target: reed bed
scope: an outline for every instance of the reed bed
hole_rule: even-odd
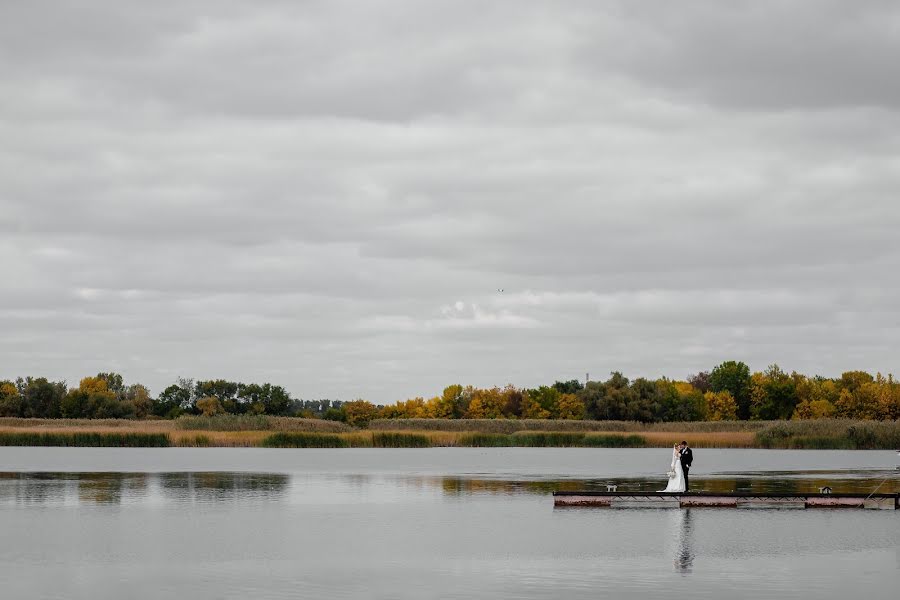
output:
[[[132,432],[124,433],[74,432],[6,432],[0,432],[0,446],[48,446],[71,447],[167,447],[171,445],[170,437],[164,433],[136,433]]]
[[[427,431],[449,431],[510,434],[523,431],[578,432],[650,432],[704,433],[719,432],[756,432],[776,422],[769,421],[720,421],[643,423],[632,421],[553,420],[545,419],[377,419],[370,422],[368,429],[402,431],[406,430]]]
[[[55,430],[66,429],[127,429],[132,431],[153,432],[168,431],[174,429],[174,422],[170,420],[152,419],[142,420],[120,419],[40,419],[5,417],[0,417],[0,429],[51,429]]]
[[[760,448],[805,448],[864,449],[889,449],[900,448],[900,421],[810,420],[806,421],[787,421],[773,423],[756,433],[755,442]]]
[[[700,433],[733,432],[756,432],[778,421],[688,421],[686,422],[668,422],[637,424],[637,428],[629,429],[633,431],[674,432],[687,434]]]
[[[601,435],[570,432],[520,432],[512,434],[480,433],[476,432],[461,435],[454,445],[466,447],[611,447],[646,447],[646,440],[638,435]]]
[[[813,420],[801,421],[667,423],[645,424],[617,421],[480,420],[420,419],[373,421],[370,431],[353,429],[342,423],[300,418],[243,415],[225,415],[214,417],[183,417],[175,421],[107,419],[34,419],[0,418],[0,445],[110,446],[255,447],[355,447],[406,448],[469,446],[586,447],[668,447],[684,439],[696,448],[900,449],[900,421]]]
[[[212,447],[216,445],[208,435],[204,434],[195,434],[197,435],[183,436],[176,440],[175,445],[181,447]]]
[[[510,434],[520,431],[547,431],[570,432],[605,431],[623,431],[634,430],[638,424],[620,421],[547,420],[541,419],[375,419],[367,426],[371,430],[384,430],[401,431],[405,430],[467,432]]]
[[[262,440],[261,446],[268,448],[346,448],[350,447],[349,441],[345,438],[336,434],[328,434],[305,432],[278,432],[270,435]]]
[[[217,415],[215,416],[182,416],[175,420],[175,427],[184,430],[217,431],[260,431],[303,432],[340,433],[352,431],[351,427],[341,422],[295,417],[283,417],[264,415]]]
[[[193,431],[174,431],[169,434],[173,445],[181,447],[260,447],[262,442],[272,432],[258,431],[237,431],[233,432],[207,431],[200,433]]]
[[[618,448],[633,448],[648,447],[650,444],[645,436],[636,434],[622,435],[594,434],[587,434],[584,437],[582,446],[587,447]]]
[[[750,431],[697,432],[688,432],[684,431],[674,432],[644,431],[639,434],[645,438],[648,447],[670,447],[683,440],[688,441],[690,446],[696,448],[749,448],[756,447],[754,433]]]
[[[431,439],[426,435],[401,432],[358,433],[340,434],[309,432],[280,432],[269,435],[261,441],[261,446],[269,448],[423,448],[432,447]]]
[[[513,446],[512,439],[510,434],[496,433],[483,433],[477,432],[475,433],[462,434],[456,441],[454,445],[465,447],[504,447]]]
[[[400,432],[374,432],[372,435],[372,446],[382,448],[427,448],[433,446],[431,438],[423,434]]]

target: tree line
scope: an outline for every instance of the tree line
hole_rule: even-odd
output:
[[[0,417],[45,418],[175,418],[182,415],[261,414],[284,416],[310,416],[340,420],[342,402],[329,400],[295,400],[283,387],[269,383],[249,384],[219,380],[196,381],[181,377],[154,398],[146,386],[138,383],[126,385],[121,375],[116,373],[99,373],[95,376],[83,378],[75,388],[68,388],[65,381],[51,381],[43,377],[29,377],[0,381]]]
[[[180,378],[154,398],[142,384],[125,385],[120,374],[104,373],[82,379],[77,388],[68,388],[66,383],[31,377],[0,381],[0,416],[46,418],[174,418],[184,414],[258,414],[323,418],[360,426],[375,418],[518,419],[582,419],[639,421],[764,420],[838,418],[884,420],[900,420],[900,384],[890,376],[850,370],[836,379],[785,372],[777,364],[752,374],[746,363],[728,360],[708,371],[702,371],[682,380],[637,378],[632,380],[615,371],[604,381],[560,381],[538,388],[449,386],[439,395],[428,399],[419,397],[384,406],[360,399],[351,401],[295,399],[280,385]]]

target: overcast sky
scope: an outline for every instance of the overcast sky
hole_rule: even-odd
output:
[[[621,370],[628,376],[683,377],[728,359],[832,376],[853,368],[890,372],[898,367],[900,227],[900,10],[895,2],[793,1],[704,2],[342,1],[225,2],[220,0],[48,2],[0,3],[0,379],[38,374],[74,384],[84,376],[111,369],[157,393],[179,376],[274,382],[303,398],[364,398],[380,403],[438,393],[450,383],[529,386]]]

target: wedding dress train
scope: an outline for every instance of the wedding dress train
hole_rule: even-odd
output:
[[[684,474],[682,470],[680,454],[676,447],[673,451],[671,466],[671,471],[674,471],[674,476],[670,477],[666,489],[660,491],[665,492],[685,492],[685,487]]]

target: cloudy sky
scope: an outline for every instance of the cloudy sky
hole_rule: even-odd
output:
[[[853,367],[890,372],[898,367],[900,227],[900,10],[894,2],[792,1],[700,2],[352,1],[37,1],[0,3],[0,378],[39,374],[74,384],[85,375],[113,369],[157,392],[180,376],[278,382],[299,398],[365,398],[381,403],[438,392],[449,383],[528,386],[620,370],[631,376],[685,376],[729,359],[833,376]]]

